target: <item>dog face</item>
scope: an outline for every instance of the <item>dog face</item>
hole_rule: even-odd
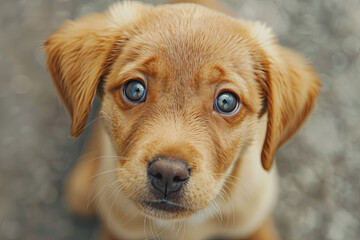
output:
[[[241,156],[254,141],[259,141],[255,136],[260,127],[260,119],[267,117],[267,130],[261,155],[261,160],[265,169],[270,169],[276,149],[295,132],[311,111],[319,84],[316,75],[301,57],[276,45],[270,32],[260,24],[248,23],[233,19],[196,5],[167,5],[155,7],[132,3],[114,5],[105,15],[95,15],[68,23],[47,41],[48,65],[58,91],[72,118],[71,135],[75,137],[81,135],[97,89],[101,94],[103,123],[119,156],[118,167],[119,186],[125,196],[132,200],[144,214],[152,217],[173,219],[186,217],[208,206],[221,191],[224,181],[236,164],[241,164]]]

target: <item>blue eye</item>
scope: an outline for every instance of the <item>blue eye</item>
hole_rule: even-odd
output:
[[[218,112],[225,114],[230,114],[235,112],[238,108],[239,104],[239,100],[237,96],[233,93],[228,91],[224,92],[223,92],[218,95],[215,101],[215,106]]]
[[[138,103],[145,101],[146,95],[146,89],[142,81],[136,79],[132,79],[126,83],[125,84],[123,88],[123,93],[126,99],[131,102]]]

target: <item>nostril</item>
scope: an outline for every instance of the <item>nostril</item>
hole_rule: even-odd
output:
[[[155,178],[159,180],[163,179],[162,178],[162,175],[159,173],[158,173],[154,175]]]
[[[181,180],[179,176],[175,176],[173,179],[173,181],[177,183],[178,182],[184,181],[182,179]]]

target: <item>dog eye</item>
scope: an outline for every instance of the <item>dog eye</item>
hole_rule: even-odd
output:
[[[223,92],[218,95],[215,101],[215,106],[217,110],[221,113],[225,114],[229,114],[233,113],[238,109],[239,103],[238,97],[233,93],[228,91],[224,92]]]
[[[131,102],[139,103],[145,101],[146,93],[146,89],[142,81],[136,79],[132,79],[126,83],[125,84],[123,88],[123,93],[126,99]]]

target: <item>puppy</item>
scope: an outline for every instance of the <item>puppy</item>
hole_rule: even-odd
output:
[[[195,1],[209,7],[189,3],[154,6],[133,2],[115,3],[105,14],[95,14],[73,21],[68,22],[49,38],[45,45],[48,67],[59,95],[71,117],[71,136],[77,138],[83,132],[95,95],[101,100],[101,109],[84,153],[79,162],[67,179],[67,203],[74,212],[84,216],[97,215],[102,220],[103,230],[102,239],[172,239],[199,240],[219,237],[229,239],[279,239],[271,222],[271,212],[277,196],[277,177],[273,162],[275,153],[280,146],[293,136],[307,118],[313,108],[320,84],[317,75],[302,57],[290,50],[278,45],[270,29],[259,23],[242,21],[210,8],[220,8],[215,1]]]

